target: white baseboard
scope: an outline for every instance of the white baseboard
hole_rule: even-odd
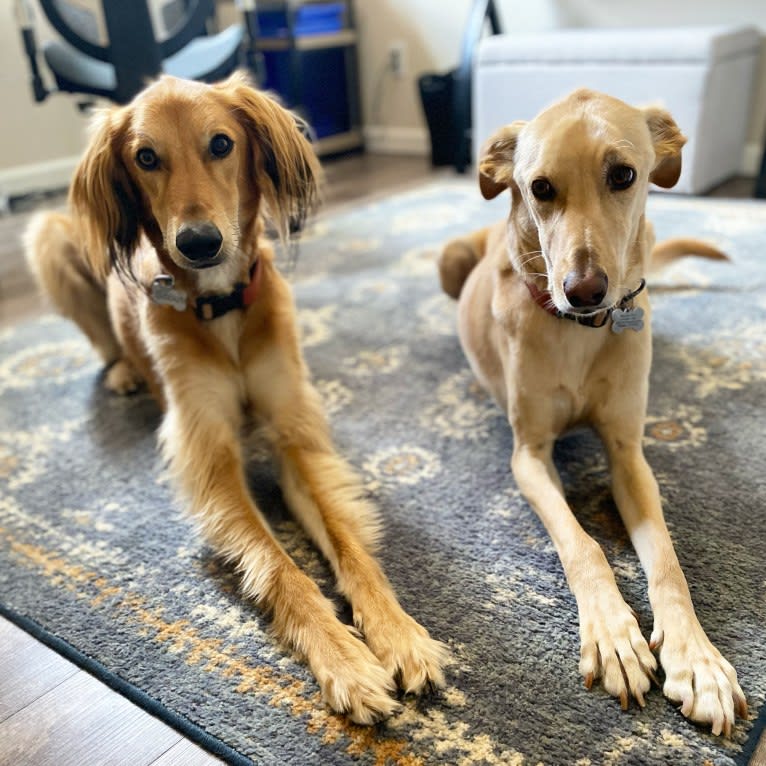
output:
[[[427,156],[430,152],[430,139],[426,128],[413,128],[382,126],[371,125],[364,128],[365,147],[368,152],[378,154],[397,154]]]
[[[0,169],[0,197],[5,199],[39,192],[67,188],[74,170],[79,160],[79,156],[71,156],[43,162]]]
[[[742,173],[747,177],[754,177],[759,174],[764,150],[764,146],[755,140],[746,144],[743,155],[743,160]]]

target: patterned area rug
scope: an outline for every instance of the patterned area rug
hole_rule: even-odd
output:
[[[577,613],[554,550],[536,516],[520,496],[508,470],[512,436],[501,414],[473,381],[455,335],[455,305],[440,292],[434,261],[443,240],[503,215],[505,202],[484,203],[473,183],[455,179],[320,219],[306,235],[293,279],[308,360],[331,417],[339,446],[361,472],[385,519],[384,565],[406,609],[453,649],[446,691],[424,700],[407,700],[399,716],[373,729],[357,728],[323,708],[316,684],[300,661],[274,646],[262,615],[238,598],[236,577],[201,541],[172,498],[153,446],[159,413],[147,395],[119,398],[105,394],[97,358],[71,324],[49,315],[0,334],[0,599],[16,619],[30,618],[45,636],[59,638],[90,666],[232,761],[238,755],[265,764],[745,764],[762,727],[766,688],[766,608],[763,560],[766,544],[766,492],[763,443],[766,420],[766,205],[652,196],[649,209],[660,237],[693,234],[709,238],[733,255],[733,266],[684,259],[653,280],[655,355],[645,448],[661,485],[666,514],[702,623],[738,671],[754,718],[737,726],[733,740],[717,739],[687,722],[655,688],[643,709],[624,711],[598,687],[586,692],[579,676]],[[582,432],[563,439],[555,456],[583,525],[603,544],[627,601],[637,610],[646,636],[652,628],[643,575],[610,498],[605,459],[594,436]],[[327,567],[285,511],[268,458],[252,441],[251,486],[281,540],[297,561],[331,593],[332,581]]]

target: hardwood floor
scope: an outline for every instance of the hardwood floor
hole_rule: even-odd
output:
[[[103,764],[123,764],[131,766],[204,766],[221,762],[56,653],[14,625],[0,618],[0,764],[23,766],[96,766]],[[453,175],[450,168],[433,170],[426,158],[365,155],[361,154],[326,162],[325,212],[396,192],[428,179]],[[22,256],[19,236],[34,208],[64,205],[63,195],[25,202],[20,211],[0,218],[0,330],[39,313],[44,308]],[[753,184],[751,179],[736,179],[714,190],[713,196],[750,197]],[[766,766],[766,734],[749,765]]]

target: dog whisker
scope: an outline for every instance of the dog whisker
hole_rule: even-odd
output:
[[[522,267],[537,260],[542,257],[542,253],[537,253],[539,254],[534,254],[529,257],[524,259],[519,262]]]

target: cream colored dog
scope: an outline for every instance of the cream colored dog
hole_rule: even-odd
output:
[[[650,309],[643,279],[651,258],[661,260],[688,253],[723,259],[725,255],[696,240],[676,240],[654,247],[654,232],[644,216],[649,182],[671,188],[681,171],[680,152],[685,140],[669,114],[658,108],[639,110],[613,98],[580,89],[527,123],[517,122],[502,128],[491,140],[480,162],[480,187],[486,199],[510,189],[511,211],[508,220],[447,245],[439,265],[444,289],[459,300],[459,331],[463,348],[478,379],[506,412],[515,436],[511,465],[516,481],[552,537],[579,609],[581,646],[580,671],[588,688],[596,678],[626,707],[631,696],[642,706],[658,665],[651,649],[657,649],[665,673],[664,694],[681,705],[682,714],[728,736],[737,714],[744,717],[748,709],[734,669],[711,643],[698,620],[663,517],[657,483],[644,457],[642,447],[651,358]],[[654,614],[654,628],[648,645],[632,610],[623,600],[602,549],[580,526],[568,505],[552,459],[553,442],[563,431],[583,423],[591,424],[604,440],[612,472],[614,497],[648,578],[649,597]]]

